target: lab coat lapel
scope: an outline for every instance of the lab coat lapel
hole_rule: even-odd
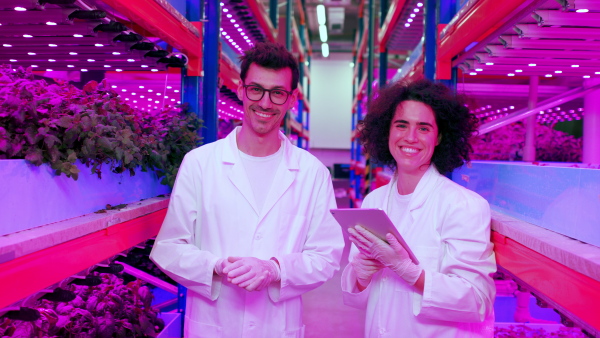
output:
[[[279,165],[269,192],[267,196],[261,213],[259,219],[262,220],[279,200],[292,184],[297,174],[299,168],[298,157],[293,152],[293,145],[280,131],[279,136],[282,141],[283,153],[283,157]]]
[[[417,185],[408,206],[410,212],[418,209],[422,207],[427,199],[435,188],[440,182],[439,178],[440,176],[434,164],[431,164]]]
[[[249,180],[240,158],[236,138],[239,127],[237,127],[226,137],[227,141],[223,150],[223,163],[228,167],[230,167],[227,175],[229,179],[251,206],[257,215],[259,214],[258,208],[255,200],[253,191]]]

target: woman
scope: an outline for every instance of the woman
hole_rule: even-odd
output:
[[[476,131],[477,121],[462,101],[451,93],[445,86],[423,80],[408,84],[397,83],[380,91],[377,98],[372,101],[360,129],[360,139],[366,153],[376,162],[395,168],[395,174],[390,183],[370,193],[364,200],[362,208],[383,208],[419,260],[419,265],[413,264],[405,250],[391,234],[387,234],[387,243],[359,226],[349,230],[350,240],[356,245],[352,247],[351,261],[343,272],[342,285],[345,304],[366,309],[365,337],[493,337],[493,331],[495,286],[490,274],[496,271],[495,258],[490,241],[490,213],[488,203],[477,194],[460,186],[443,176],[469,160],[469,138]]]

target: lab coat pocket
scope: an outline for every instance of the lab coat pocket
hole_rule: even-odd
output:
[[[304,324],[302,327],[297,329],[284,331],[283,337],[286,338],[303,338],[304,336],[305,328]]]
[[[222,327],[209,324],[202,323],[194,321],[188,318],[185,318],[185,338],[218,338],[223,337]]]

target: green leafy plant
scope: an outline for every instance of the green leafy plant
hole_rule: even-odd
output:
[[[102,164],[107,164],[114,173],[128,172],[133,176],[137,167],[141,167],[142,171],[155,170],[162,183],[172,187],[180,164],[185,154],[202,143],[198,133],[203,122],[194,114],[184,109],[178,110],[168,109],[151,113],[135,109],[120,99],[117,92],[111,89],[105,79],[100,83],[91,81],[81,90],[65,82],[50,85],[44,80],[35,80],[30,70],[19,67],[13,70],[10,66],[0,65],[0,159],[24,159],[38,166],[48,163],[57,175],[64,174],[77,180],[80,169],[74,164],[78,160],[83,163],[101,178]]]
[[[517,122],[481,136],[472,139],[471,142],[474,152],[472,159],[477,160],[521,160],[523,155],[523,149],[525,142],[525,128],[522,123]],[[536,160],[540,161],[559,162],[581,162],[582,146],[581,138],[576,138],[564,132],[553,129],[551,126],[541,125],[535,125],[535,132]]]

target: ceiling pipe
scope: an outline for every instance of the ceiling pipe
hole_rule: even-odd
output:
[[[477,135],[482,135],[510,124],[524,119],[529,116],[537,114],[538,112],[564,103],[583,96],[595,90],[600,89],[600,83],[588,88],[578,87],[564,93],[540,102],[533,109],[525,108],[498,119],[481,125],[478,130],[479,134]]]

